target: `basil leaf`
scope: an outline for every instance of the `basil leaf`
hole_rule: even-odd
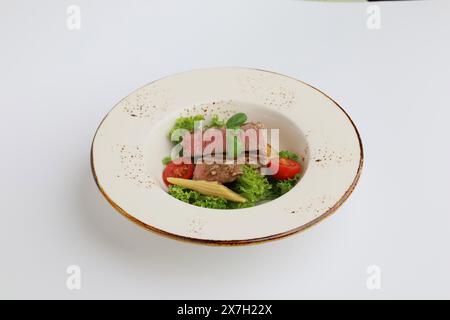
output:
[[[247,120],[247,115],[244,113],[238,113],[234,115],[227,120],[226,125],[227,128],[236,128],[240,126],[246,122]]]

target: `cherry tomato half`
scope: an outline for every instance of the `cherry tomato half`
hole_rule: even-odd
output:
[[[170,184],[167,180],[168,177],[170,177],[188,179],[192,178],[194,170],[194,164],[188,163],[174,163],[172,160],[165,168],[162,174],[162,176],[163,180],[166,185],[170,185]]]
[[[301,164],[291,159],[283,158],[279,158],[278,162],[279,166],[278,170],[273,176],[274,179],[279,180],[284,180],[292,178],[297,174],[301,172]]]

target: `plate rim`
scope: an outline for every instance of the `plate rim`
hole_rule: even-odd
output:
[[[364,163],[364,149],[361,136],[353,120],[341,105],[328,95],[316,87],[294,77],[273,71],[258,68],[246,67],[209,67],[207,68],[198,68],[172,74],[159,78],[141,86],[128,94],[116,103],[113,106],[106,114],[98,125],[91,142],[90,159],[91,172],[96,185],[100,192],[112,207],[123,216],[137,225],[164,237],[185,242],[214,246],[234,246],[258,244],[281,239],[297,234],[317,224],[333,214],[340,208],[353,192],[360,179]],[[124,100],[132,94],[151,84],[169,77],[191,72],[210,69],[243,69],[263,72],[289,78],[299,82],[309,87],[318,92],[333,102],[333,104],[341,110],[350,122],[356,134],[360,151],[360,160],[356,174],[351,184],[338,201],[330,208],[316,218],[303,225],[284,232],[257,238],[234,240],[221,240],[203,239],[184,236],[168,232],[157,228],[139,220],[119,206],[106,192],[101,185],[96,174],[93,155],[94,143],[98,132],[103,123],[112,111]]]

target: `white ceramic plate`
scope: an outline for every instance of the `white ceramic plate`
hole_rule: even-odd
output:
[[[332,213],[346,200],[357,184],[363,164],[363,151],[361,141],[354,123],[340,106],[322,92],[298,80],[272,72],[243,68],[215,68],[197,70],[174,75],[151,83],[135,91],[118,103],[102,121],[94,137],[91,155],[92,169],[97,185],[105,197],[119,212],[140,225],[168,236],[209,244],[223,244],[232,245],[259,242],[280,238],[300,231],[316,223]],[[219,210],[202,208],[183,203],[167,194],[161,175],[163,168],[161,160],[170,153],[171,147],[167,134],[175,119],[181,115],[198,114],[228,116],[236,112],[245,112],[250,120],[260,120],[270,128],[280,128],[280,148],[296,152],[302,156],[304,171],[302,179],[292,190],[277,199],[255,207],[235,210]]]

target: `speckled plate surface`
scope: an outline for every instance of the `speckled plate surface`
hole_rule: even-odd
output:
[[[173,75],[151,83],[137,90],[119,102],[105,117],[96,132],[92,146],[91,158],[93,174],[100,191],[119,212],[140,225],[168,236],[208,244],[218,244],[233,245],[260,242],[284,237],[302,230],[316,223],[332,213],[346,200],[355,187],[360,176],[363,162],[362,144],[355,125],[341,107],[322,92],[298,80],[272,72],[243,68],[215,68],[197,70]],[[247,113],[249,120],[260,120],[270,128],[280,128],[280,147],[301,154],[304,170],[303,177],[293,189],[279,198],[256,207],[234,210],[218,210],[195,207],[177,200],[168,195],[161,177],[163,166],[160,160],[170,153],[171,145],[167,138],[167,133],[174,120],[181,115],[201,113],[208,117],[216,113],[224,117],[239,111]]]

